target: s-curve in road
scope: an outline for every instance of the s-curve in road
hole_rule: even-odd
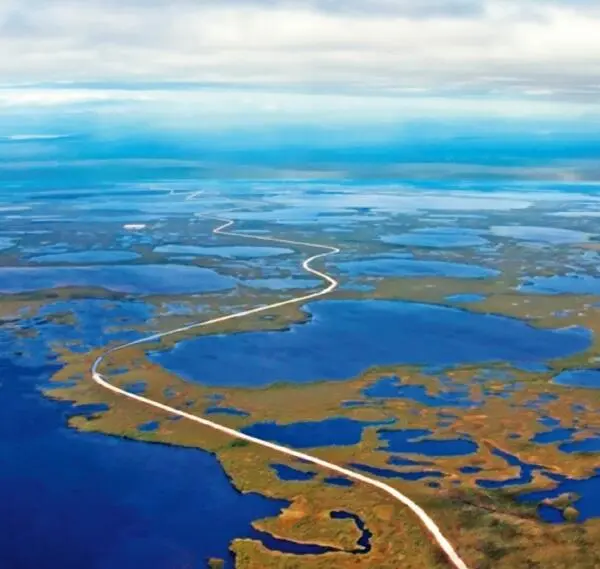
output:
[[[327,295],[338,287],[339,283],[335,278],[312,267],[314,261],[340,252],[339,248],[313,243],[295,241],[272,237],[254,235],[226,230],[234,225],[234,220],[215,218],[223,223],[214,229],[212,233],[217,234],[272,242],[318,249],[323,251],[304,260],[301,266],[308,272],[318,277],[327,283],[326,287],[316,292],[279,302],[200,322],[183,327],[151,335],[110,349],[96,359],[91,369],[92,377],[96,383],[106,389],[144,404],[195,422],[228,435],[316,465],[324,469],[338,473],[382,491],[403,504],[415,514],[429,534],[445,554],[450,564],[457,569],[468,569],[468,567],[434,521],[423,508],[398,490],[380,481],[305,453],[301,452],[251,436],[198,416],[180,410],[143,396],[128,392],[109,383],[100,372],[100,367],[107,356],[121,350],[137,345],[151,342],[161,338],[262,312],[293,304],[298,304]]]

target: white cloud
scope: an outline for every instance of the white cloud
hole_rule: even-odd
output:
[[[523,96],[596,102],[600,97],[600,5],[590,0],[361,0],[339,2],[332,0],[222,0],[218,2],[203,0],[3,0],[0,5],[0,77],[11,83],[58,80],[115,82],[176,80],[253,85],[282,85],[295,88],[398,94],[431,90],[447,95],[477,93],[504,96]],[[111,97],[130,97],[113,91]]]

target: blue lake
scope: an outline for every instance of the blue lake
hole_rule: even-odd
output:
[[[328,446],[352,446],[360,442],[364,428],[387,424],[391,422],[364,422],[342,417],[334,417],[325,420],[301,422],[283,425],[272,422],[257,423],[242,429],[244,433],[294,448],[314,448]]]
[[[358,515],[345,511],[334,511],[330,513],[330,517],[334,520],[353,520],[357,528],[362,533],[357,543],[357,547],[351,552],[355,554],[363,554],[368,553],[371,549],[371,539],[373,534],[368,530],[364,521]]]
[[[574,387],[583,388],[600,389],[600,370],[588,369],[581,369],[579,370],[569,370],[561,373],[553,379],[553,383],[560,385]]]
[[[289,466],[284,464],[271,464],[270,466],[275,472],[278,478],[285,481],[299,481],[297,482],[308,481],[314,479],[317,473],[310,471],[302,471]]]
[[[392,452],[411,454],[418,454],[426,456],[438,457],[451,456],[464,456],[477,452],[478,448],[476,443],[467,438],[441,439],[428,438],[433,434],[430,430],[410,429],[400,430],[384,429],[379,430],[379,438],[386,442],[386,447],[381,449]]]
[[[436,471],[403,472],[386,468],[374,467],[368,465],[353,463],[348,466],[353,469],[358,471],[385,478],[392,478],[410,481],[418,481],[427,478],[441,478],[444,476],[442,472]]]
[[[107,263],[131,261],[140,258],[139,254],[133,252],[123,251],[101,250],[89,250],[91,251],[72,252],[58,253],[42,255],[30,258],[28,261],[36,263],[53,264],[82,264]]]
[[[154,432],[158,430],[161,424],[157,421],[150,421],[145,423],[138,425],[138,430],[145,433]]]
[[[569,453],[600,453],[600,434],[599,436],[591,437],[570,442],[566,442],[560,445],[559,448],[562,452]]]
[[[283,278],[269,278],[265,279],[257,279],[240,281],[240,284],[253,288],[259,289],[280,290],[303,289],[308,289],[318,287],[323,284],[322,281],[305,279]]]
[[[24,330],[35,329],[36,333],[34,337],[23,339],[15,337],[12,342],[13,348],[28,352],[28,354],[47,354],[49,343],[61,343],[67,345],[72,352],[83,353],[95,348],[104,346],[111,342],[124,342],[138,338],[140,333],[130,329],[143,324],[153,317],[153,308],[143,302],[131,300],[125,301],[114,301],[90,299],[76,299],[78,300],[60,301],[47,304],[39,310],[39,317],[21,320],[20,327]],[[60,323],[55,321],[51,317],[67,313],[75,322]],[[124,330],[119,330],[115,323],[122,325]]]
[[[147,388],[147,382],[143,381],[135,382],[124,385],[123,388],[130,393],[136,394],[140,394],[140,395],[145,393]]]
[[[366,397],[388,399],[406,399],[414,401],[430,407],[460,407],[467,408],[477,406],[479,403],[470,399],[468,390],[441,391],[435,395],[430,395],[425,386],[419,385],[403,385],[398,377],[385,377],[380,379],[375,383],[362,391],[362,394]]]
[[[186,294],[227,290],[236,286],[236,280],[209,269],[192,266],[164,264],[166,265],[153,265],[78,267],[0,267],[0,292],[11,293],[31,292],[60,287],[99,287],[116,292],[136,294]]]
[[[550,444],[567,440],[571,438],[576,431],[576,429],[562,428],[556,428],[549,431],[540,432],[534,435],[530,440],[535,443],[540,444]]]
[[[494,226],[490,228],[491,234],[498,237],[503,237],[512,238],[518,240],[557,245],[563,244],[582,243],[589,240],[590,234],[584,232],[568,229],[548,227],[514,225],[508,226]]]
[[[538,417],[538,422],[542,425],[549,428],[556,427],[560,426],[561,423],[560,420],[554,418],[549,416],[543,416],[539,418]]]
[[[579,513],[578,522],[584,522],[589,519],[596,518],[600,518],[600,469],[596,475],[585,479],[561,479],[555,489],[537,491],[525,493],[519,496],[519,500],[526,503],[539,503],[544,500],[557,498],[562,495],[570,493],[580,497],[574,501],[574,505]],[[547,523],[563,523],[565,520],[557,512],[555,508],[545,508],[541,506],[538,509],[538,513]]]
[[[571,274],[562,276],[538,277],[529,278],[519,286],[519,292],[526,293],[555,295],[562,294],[595,295],[600,295],[600,278],[587,275],[579,275]]]
[[[229,569],[233,565],[227,548],[235,537],[255,536],[251,521],[275,515],[288,504],[253,494],[242,495],[234,489],[215,458],[204,451],[127,441],[107,436],[76,432],[65,427],[66,416],[76,413],[69,405],[46,400],[37,391],[38,385],[45,384],[56,366],[50,363],[35,367],[22,367],[5,358],[0,360],[0,394],[5,406],[0,418],[0,524],[3,529],[0,536],[3,566],[44,569],[92,567],[96,569],[138,567],[156,569],[202,565],[208,557],[225,557]]]
[[[205,246],[177,245],[176,244],[159,246],[154,249],[155,253],[167,254],[205,256],[218,257],[232,259],[246,259],[272,257],[276,256],[287,255],[294,253],[292,249],[274,246]]]
[[[346,488],[351,487],[355,484],[353,481],[347,478],[343,477],[329,477],[324,479],[325,483],[332,486],[344,487]]]
[[[518,320],[499,316],[472,313],[454,308],[398,301],[322,301],[309,304],[306,308],[313,317],[308,323],[296,325],[285,331],[273,332],[252,332],[227,335],[217,335],[182,341],[169,351],[151,353],[152,359],[172,371],[189,380],[211,385],[246,386],[260,387],[280,381],[307,382],[321,379],[340,380],[354,377],[373,365],[414,364],[443,366],[452,364],[503,361],[514,363],[540,362],[550,358],[563,357],[583,350],[590,346],[591,335],[574,328],[558,331],[538,329]]]
[[[476,474],[481,472],[482,468],[481,467],[473,466],[465,466],[460,468],[460,472],[464,474]]]
[[[438,228],[429,228],[419,229],[407,234],[397,235],[387,235],[382,237],[381,241],[387,244],[414,247],[438,249],[473,247],[480,247],[488,244],[487,240],[477,235],[477,232],[465,230],[454,227],[440,227]]]
[[[516,456],[510,454],[498,448],[493,448],[492,453],[505,461],[510,466],[520,468],[519,476],[501,480],[488,480],[480,479],[476,481],[477,486],[487,489],[500,489],[508,487],[518,486],[532,483],[534,472],[543,470],[542,466],[526,463],[522,461]]]
[[[337,265],[342,272],[354,276],[395,277],[441,277],[454,278],[477,279],[490,278],[501,274],[495,270],[475,265],[449,262],[444,261],[391,258],[376,258],[372,259],[361,259],[353,261],[342,262]]]

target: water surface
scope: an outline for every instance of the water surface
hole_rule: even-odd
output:
[[[524,322],[506,317],[473,313],[448,307],[398,301],[373,301],[321,301],[308,304],[306,310],[313,316],[307,324],[292,325],[289,330],[273,332],[258,331],[228,335],[215,335],[181,341],[172,350],[150,354],[153,360],[190,381],[199,381],[211,385],[263,387],[280,381],[305,382],[324,379],[341,380],[355,377],[373,365],[411,364],[444,366],[453,364],[504,361],[514,363],[535,363],[576,353],[590,346],[591,335],[574,328],[558,331],[535,328]],[[447,392],[446,397],[457,403],[461,399]]]
[[[184,294],[221,291],[233,288],[236,283],[235,279],[220,274],[210,269],[192,266],[166,264],[160,265],[54,267],[0,267],[0,293],[21,293],[63,287],[99,287],[116,292],[136,294]]]

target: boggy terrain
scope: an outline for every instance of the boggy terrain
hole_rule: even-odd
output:
[[[594,341],[587,350],[529,371],[504,363],[458,365],[441,369],[419,366],[376,366],[347,381],[317,381],[300,384],[283,382],[256,389],[187,382],[147,358],[158,346],[138,346],[111,355],[103,372],[114,384],[255,435],[286,444],[381,479],[403,491],[428,510],[472,567],[595,567],[599,561],[594,545],[600,533],[597,472],[598,435],[600,431],[600,392],[556,385],[551,380],[563,369],[589,366],[597,350]],[[255,522],[255,529],[296,544],[302,555],[269,548],[269,541],[237,540],[231,546],[238,567],[326,567],[333,563],[350,567],[443,567],[445,562],[410,512],[373,489],[338,479],[333,475],[288,459],[268,450],[233,441],[216,432],[107,392],[89,380],[89,369],[99,350],[82,355],[62,350],[58,357],[64,365],[52,380],[74,384],[47,390],[47,396],[72,401],[77,405],[104,403],[107,407],[91,415],[71,417],[70,426],[144,441],[203,448],[215,453],[236,488],[286,500],[290,504],[279,517]],[[540,327],[556,326],[555,311],[584,306],[582,298],[562,297],[553,300],[537,296],[525,305]],[[331,512],[345,510],[358,516],[372,535],[369,551],[356,552],[361,533],[352,519],[331,519]],[[599,318],[587,299],[588,308],[559,324],[580,325],[594,331]],[[303,313],[290,309],[260,323],[272,329],[285,327]],[[518,305],[496,301],[497,312],[518,316]],[[304,553],[298,544],[318,545],[330,550],[316,554]],[[415,291],[436,290],[423,280]],[[225,326],[218,332],[242,332]],[[252,328],[240,320],[241,330]],[[287,467],[282,475],[276,465]]]
[[[485,215],[449,213],[420,217],[347,206],[325,215],[284,207],[241,212],[238,230],[340,246],[342,253],[319,266],[340,280],[340,288],[323,300],[285,307],[170,336],[116,352],[107,357],[100,372],[116,386],[266,440],[297,449],[385,482],[411,497],[429,513],[471,568],[594,568],[600,564],[597,542],[600,535],[600,392],[596,369],[600,356],[600,295],[593,218],[565,218],[540,228],[540,217],[553,214],[557,205],[543,203],[522,211],[494,211]],[[70,404],[65,414],[72,429],[168,448],[202,449],[214,454],[233,486],[246,497],[267,497],[249,531],[236,533],[227,550],[193,561],[198,566],[247,568],[376,567],[400,568],[445,567],[448,563],[409,510],[375,489],[267,449],[237,441],[208,428],[107,391],[91,380],[90,367],[107,349],[144,336],[304,294],[320,287],[297,267],[313,249],[293,246],[277,251],[249,247],[246,238],[211,237],[214,220],[166,218],[152,228],[129,234],[103,220],[106,231],[82,233],[96,253],[70,258],[69,232],[59,228],[50,236],[24,235],[20,247],[7,247],[0,264],[10,269],[0,281],[2,331],[10,335],[10,357],[33,366],[45,362],[53,377],[39,386],[48,399]],[[73,263],[107,263],[107,254],[123,248],[131,253],[126,266],[111,264],[110,269],[65,271]],[[155,207],[177,203],[169,193]],[[172,262],[187,267],[168,276]],[[219,519],[231,515],[225,502]]]

